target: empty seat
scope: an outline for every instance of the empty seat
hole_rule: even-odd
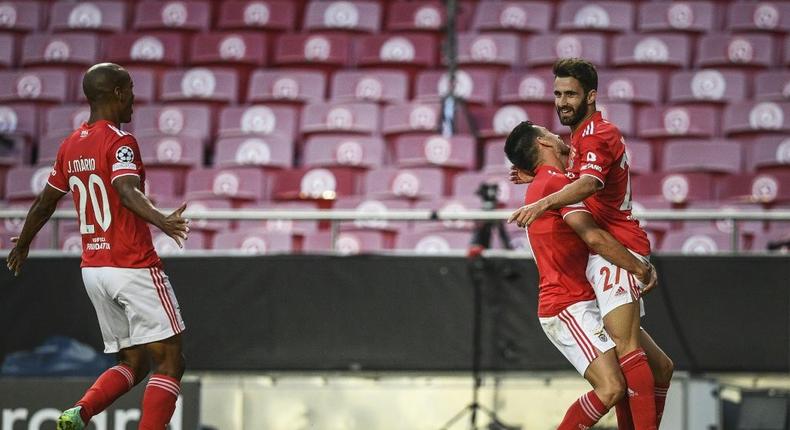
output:
[[[504,143],[502,139],[497,137],[497,138],[488,139],[485,143],[484,150],[483,172],[488,173],[497,173],[503,175],[507,175],[513,164],[508,160],[504,151]]]
[[[382,15],[381,6],[378,2],[370,1],[354,0],[352,1],[310,1],[306,8],[303,29],[310,31],[349,31],[371,33],[378,33],[380,28]]]
[[[710,228],[697,228],[693,229],[667,232],[662,242],[660,252],[676,252],[687,255],[698,255],[713,254],[733,251],[730,234],[721,232]]]
[[[123,1],[102,1],[76,2],[60,0],[52,4],[49,15],[49,26],[52,31],[87,31],[120,32],[125,30],[127,18],[127,3]]]
[[[638,119],[638,136],[647,138],[681,136],[707,137],[716,135],[719,129],[718,112],[715,107],[701,106],[685,106],[665,107],[659,106],[657,107],[645,107],[640,109]]]
[[[553,86],[555,77],[551,71],[526,72],[518,71],[508,71],[503,74],[499,80],[497,101],[504,103],[518,103],[522,102],[529,103],[541,102],[554,103]]]
[[[603,118],[616,125],[620,132],[624,136],[634,136],[636,131],[635,126],[635,110],[632,105],[624,103],[602,103],[600,102],[596,104],[596,109],[602,113]],[[569,128],[561,123],[557,115],[553,115],[553,124],[551,130],[556,133],[561,134],[569,134]]]
[[[154,166],[176,166],[199,167],[203,165],[203,144],[199,138],[184,136],[182,137],[161,137],[153,139],[141,139],[138,143],[143,160],[147,165]]]
[[[790,99],[790,73],[786,70],[770,71],[757,73],[754,78],[755,86],[755,99],[760,100],[786,100]]]
[[[0,34],[0,68],[10,68],[15,66],[17,62],[16,47],[16,43],[15,36],[11,34]]]
[[[223,30],[243,30],[286,31],[294,30],[297,12],[297,4],[291,1],[279,0],[244,0],[238,1],[233,0],[221,2],[217,27]]]
[[[529,120],[536,124],[546,125],[550,124],[556,115],[554,109],[548,106],[529,104],[531,105],[506,105],[498,108],[494,106],[476,109],[471,113],[476,121],[480,136],[487,138],[498,136],[507,136],[521,122]]]
[[[246,32],[234,33],[214,33],[197,34],[192,40],[190,55],[190,64],[195,65],[229,65],[227,64],[254,66],[262,66],[266,63],[267,53],[267,40],[264,34]]]
[[[405,232],[398,235],[396,242],[395,249],[402,251],[407,251],[422,255],[451,255],[464,254],[468,251],[472,237],[470,232],[462,231],[416,232]]]
[[[430,133],[438,130],[441,118],[440,106],[436,104],[407,103],[387,106],[383,109],[382,122],[382,133],[386,135],[405,133]]]
[[[164,233],[157,230],[152,233],[152,240],[154,248],[157,254],[161,256],[167,256],[184,254],[187,251],[201,251],[209,249],[209,239],[205,233],[198,231],[190,232],[189,236],[189,240],[183,241],[183,248],[180,248],[176,242]]]
[[[18,200],[30,200],[35,198],[44,188],[52,170],[51,166],[38,167],[24,166],[18,166],[10,169],[7,173],[5,185],[5,198],[11,201]]]
[[[361,214],[378,214],[383,215],[393,211],[402,211],[411,209],[412,205],[410,201],[397,199],[377,199],[365,196],[357,196],[338,199],[332,209],[339,210],[351,210]],[[362,230],[403,231],[408,229],[410,221],[402,221],[381,219],[365,220],[361,219],[350,222],[341,223],[340,227],[343,231]]]
[[[341,102],[383,102],[390,103],[405,102],[409,97],[410,84],[408,75],[404,71],[390,70],[365,71],[345,70],[335,73],[332,82],[331,100]]]
[[[747,78],[744,72],[728,70],[705,69],[696,71],[680,71],[673,74],[671,78],[670,95],[670,101],[674,103],[701,102],[721,103],[744,100],[747,96]]]
[[[67,65],[90,66],[96,63],[99,58],[99,42],[97,36],[90,34],[30,34],[24,38],[21,62],[22,66],[41,65],[56,65],[63,66]]]
[[[266,177],[262,171],[254,169],[234,169],[206,168],[204,169],[193,169],[187,174],[186,185],[186,198],[191,199],[214,199],[219,198],[233,200],[263,200],[266,196]]]
[[[507,34],[458,34],[458,63],[462,65],[495,66],[513,67],[521,64],[521,40],[519,36]]]
[[[510,32],[543,33],[548,31],[553,21],[553,4],[546,1],[520,1],[518,2],[489,2],[485,4],[479,4],[475,13],[472,26],[475,31],[485,32],[500,31]]]
[[[669,230],[672,226],[672,222],[661,220],[646,220],[640,215],[653,210],[665,211],[673,209],[673,203],[663,198],[663,196],[644,196],[634,194],[631,204],[634,217],[639,223],[640,227],[649,233],[662,232]],[[655,245],[656,242],[651,239],[651,243]]]
[[[5,102],[21,101],[32,102],[63,103],[71,99],[70,80],[67,71],[53,69],[39,70],[24,69],[17,71],[0,71],[0,101]]]
[[[691,53],[691,45],[689,37],[683,34],[630,34],[615,37],[613,44],[612,64],[619,67],[628,66],[636,66],[653,67],[657,66],[686,68],[689,64]]]
[[[237,251],[244,254],[253,255],[266,255],[284,253],[290,253],[296,249],[296,244],[292,235],[285,233],[273,233],[259,228],[254,229],[247,229],[236,231],[226,231],[217,233],[213,239],[212,249],[216,250],[233,251]]]
[[[205,101],[227,103],[235,103],[238,99],[239,85],[237,72],[233,69],[205,68],[198,67],[185,70],[173,70],[165,72],[161,81],[160,100],[169,102],[186,101]]]
[[[27,165],[31,164],[32,158],[32,142],[19,135],[2,135],[2,144],[0,144],[0,166],[4,166]]]
[[[236,229],[251,229],[253,228],[262,229],[270,233],[300,235],[316,232],[319,226],[319,221],[315,220],[270,219],[263,220],[240,220],[236,221]],[[303,212],[316,210],[316,205],[312,202],[306,202],[292,201],[290,202],[248,202],[240,204],[239,209],[244,210],[288,211],[292,212],[297,211]]]
[[[764,170],[773,168],[777,168],[781,170],[790,170],[790,140],[787,136],[777,135],[772,136],[763,136],[758,138],[749,146],[750,150],[747,159],[748,166],[750,170]]]
[[[383,140],[379,137],[345,135],[347,136],[325,135],[316,135],[308,138],[304,144],[302,160],[305,166],[310,167],[344,166],[348,167],[375,168],[382,166],[384,157],[385,147]]]
[[[405,167],[415,167],[432,166],[457,169],[473,169],[476,165],[476,143],[474,137],[470,135],[457,135],[447,138],[440,135],[430,135],[426,136],[416,135],[405,135],[398,137],[395,141],[395,159],[398,166]]]
[[[769,67],[775,64],[773,39],[770,35],[752,34],[731,35],[715,34],[709,34],[701,37],[698,43],[696,66],[701,67]]]
[[[715,193],[715,185],[713,175],[704,173],[659,173],[655,174],[632,176],[632,195],[642,199],[659,197],[668,202],[675,204],[682,204],[692,201],[709,201],[714,199]]]
[[[87,122],[90,116],[90,108],[85,105],[63,105],[47,108],[43,125],[44,136],[51,137],[57,137],[64,139],[85,122]]]
[[[732,103],[727,106],[723,114],[724,133],[729,134],[743,133],[770,132],[787,133],[790,129],[790,102],[766,102],[746,101]]]
[[[426,209],[435,211],[442,215],[447,215],[460,214],[472,211],[477,211],[481,210],[482,204],[481,199],[476,196],[465,196],[461,197],[454,197],[440,198],[432,200],[420,201],[415,204],[415,209]],[[468,220],[441,220],[443,221],[419,222],[415,222],[413,227],[414,231],[458,230],[462,230],[471,231],[475,226],[475,222]]]
[[[479,104],[492,104],[497,79],[495,73],[491,71],[475,70],[465,71],[460,69],[456,74],[454,95],[464,100],[468,103]],[[422,102],[435,102],[439,101],[449,94],[449,74],[444,71],[426,71],[419,73],[417,78],[415,99]]]
[[[158,105],[136,107],[131,127],[137,138],[165,135],[166,136],[187,136],[196,137],[207,143],[211,134],[213,117],[209,108],[205,106],[192,106],[172,104],[164,106]]]
[[[774,173],[765,173],[738,175],[733,175],[723,178],[721,185],[720,194],[722,198],[741,202],[746,201],[769,205],[778,204],[782,204],[790,202],[790,173],[786,172],[778,172]]]
[[[738,142],[723,140],[671,140],[664,145],[662,169],[668,172],[703,172],[736,174],[740,172],[742,163],[741,147]]]
[[[56,160],[59,147],[67,136],[63,134],[55,134],[57,135],[43,136],[37,140],[37,150],[36,165],[41,166],[52,166]]]
[[[306,236],[303,250],[307,253],[320,253],[335,252],[341,255],[354,255],[362,253],[373,253],[385,250],[392,249],[392,242],[387,238],[387,234],[379,231],[343,231],[338,234],[333,245],[331,232],[317,232]]]
[[[106,59],[110,61],[125,65],[132,64],[149,64],[153,66],[180,66],[183,62],[185,50],[183,36],[178,34],[156,33],[135,33],[130,34],[116,34],[108,37],[106,47]]]
[[[459,174],[455,177],[453,185],[452,195],[456,197],[475,197],[479,198],[476,193],[482,184],[497,185],[497,202],[507,208],[515,208],[523,205],[527,186],[512,184],[508,179],[507,175],[503,175],[499,173],[489,173],[468,172]]]
[[[182,173],[175,170],[166,168],[146,167],[145,194],[155,203],[157,207],[164,208],[163,203],[168,202],[176,202],[181,199],[182,190],[178,187],[182,181]]]
[[[411,69],[432,67],[437,64],[437,44],[436,39],[428,35],[418,34],[382,34],[361,37],[359,41],[357,59],[357,64],[361,66],[374,66],[397,67]]]
[[[335,67],[348,65],[351,57],[351,46],[349,36],[336,34],[321,35],[295,34],[287,34],[278,36],[275,47],[275,63],[282,66],[293,65],[306,66]]]
[[[776,2],[772,3],[764,2],[757,3],[743,2],[744,3],[737,2],[729,4],[728,11],[727,28],[732,31],[737,32],[758,32],[756,31],[785,33],[790,32],[790,5],[785,2]]]
[[[435,0],[429,0],[417,2],[388,2],[388,9],[386,26],[389,31],[415,31],[438,32],[443,29],[446,21],[446,11],[443,2]]]
[[[629,171],[633,174],[648,174],[653,172],[653,158],[652,147],[650,143],[646,141],[635,139],[628,139],[626,145],[626,150],[628,158]]]
[[[597,31],[626,32],[631,30],[634,26],[635,8],[634,4],[612,1],[597,1],[588,3],[567,1],[561,4],[558,10],[557,28],[562,31]]]
[[[302,112],[301,123],[301,130],[303,134],[320,133],[350,133],[373,134],[377,133],[379,129],[379,105],[368,103],[350,103],[346,104],[326,103],[306,105]]]
[[[39,136],[39,111],[33,104],[14,104],[4,103],[0,108],[0,134],[4,135],[21,136],[31,140]]]
[[[134,30],[162,30],[185,31],[208,31],[211,21],[211,5],[208,1],[192,0],[187,2],[175,1],[141,0],[136,6],[133,24]]]
[[[770,231],[763,233],[758,233],[754,236],[750,250],[755,253],[764,252],[787,253],[788,249],[787,245],[783,247],[776,246],[780,243],[786,243],[790,238],[790,229],[785,230]]]
[[[284,102],[311,103],[322,102],[325,96],[326,88],[326,77],[324,73],[319,71],[306,71],[292,70],[280,68],[273,70],[256,70],[251,76],[246,100],[253,103],[260,102]]]
[[[32,1],[10,1],[0,4],[0,27],[3,31],[28,32],[39,30],[46,16],[44,12],[44,2]]]
[[[284,170],[276,173],[273,189],[273,195],[275,199],[287,200],[300,199],[333,200],[339,197],[358,195],[358,173],[349,168],[303,168],[305,169]]]
[[[215,210],[231,210],[233,206],[232,202],[228,199],[209,196],[197,199],[188,195],[187,202],[186,213],[191,213]],[[206,233],[210,233],[228,230],[233,223],[229,220],[203,219],[197,216],[193,217],[188,215],[190,218],[190,240],[192,231],[196,231]],[[163,202],[164,207],[181,205],[181,199],[170,202]]]
[[[376,198],[432,199],[444,195],[445,191],[445,176],[441,169],[432,167],[407,169],[386,168],[369,171],[365,176],[364,183],[365,195]]]
[[[133,66],[129,67],[124,67],[130,75],[134,86],[133,90],[136,104],[149,103],[156,101],[157,85],[156,76],[154,70],[143,66]],[[82,84],[82,80],[85,74],[81,74],[78,79],[74,80],[76,100],[81,103],[88,103],[83,91]]]
[[[750,236],[762,232],[764,228],[762,220],[746,221],[718,220],[712,220],[707,223],[691,221],[687,221],[683,223],[684,229],[700,227],[711,227],[721,232],[732,234],[736,225],[740,234],[740,243],[741,247],[744,245],[743,236]],[[719,200],[710,202],[693,202],[688,205],[686,209],[693,210],[727,211],[746,212],[764,212],[764,209],[758,204],[744,203],[740,202],[728,203]]]
[[[293,139],[274,134],[267,136],[226,137],[218,139],[215,144],[214,163],[215,167],[230,167],[237,166],[287,168],[292,167],[294,152]]]
[[[638,71],[619,71],[599,72],[598,96],[601,101],[634,103],[657,104],[662,100],[664,94],[661,77],[659,73],[655,71],[640,70]]]
[[[718,30],[717,24],[719,20],[716,2],[708,1],[686,1],[682,2],[647,2],[640,4],[639,9],[638,27],[641,32],[679,32],[704,33],[714,30]]]
[[[529,37],[526,44],[523,44],[526,50],[523,56],[525,63],[530,67],[552,66],[557,59],[562,58],[580,57],[590,61],[598,67],[602,68],[608,63],[606,55],[606,38],[601,35],[577,34],[544,34]]]
[[[289,106],[265,105],[252,105],[250,106],[235,106],[223,108],[220,113],[218,136],[223,137],[254,136],[265,136],[276,135],[284,139],[289,140],[296,136],[298,113],[295,108]]]

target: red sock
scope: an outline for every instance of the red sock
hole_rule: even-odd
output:
[[[640,348],[620,358],[620,365],[626,380],[627,388],[627,392],[632,419],[636,430],[653,430],[657,429],[656,420],[656,408],[654,390],[654,379],[644,351]]]
[[[587,429],[595,424],[608,410],[595,393],[594,391],[590,391],[575,401],[567,411],[563,420],[559,425],[558,430],[574,430]]]
[[[670,383],[664,384],[655,384],[655,395],[656,413],[657,429],[660,425],[661,419],[663,415],[666,399]]]
[[[625,395],[615,406],[618,427],[617,425],[617,430],[634,430],[634,426],[629,405],[629,398]]]
[[[83,422],[87,424],[90,419],[103,411],[118,398],[130,390],[134,385],[134,375],[133,371],[130,367],[123,364],[119,364],[105,371],[99,377],[76,404],[76,406],[82,406],[80,413]]]
[[[149,380],[143,397],[142,406],[142,416],[139,425],[139,430],[164,430],[169,422],[174,412],[176,401],[180,392],[180,383],[177,379],[167,376],[159,374],[154,374]]]

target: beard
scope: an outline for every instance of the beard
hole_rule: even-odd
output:
[[[585,117],[588,112],[589,108],[587,104],[583,103],[577,109],[573,111],[570,117],[563,117],[560,112],[560,108],[557,108],[557,113],[561,123],[563,125],[572,127],[580,123],[583,118]]]

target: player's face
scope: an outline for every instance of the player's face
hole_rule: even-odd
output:
[[[569,146],[564,142],[560,136],[550,131],[544,127],[540,127],[541,133],[541,137],[545,140],[549,142],[552,146],[557,154],[561,156],[569,154],[570,150]]]
[[[589,106],[587,103],[589,93],[585,94],[584,90],[579,81],[572,77],[556,77],[554,81],[554,87],[555,105],[560,121],[564,125],[572,127],[577,125],[584,119],[588,112]]]
[[[120,93],[119,101],[121,105],[120,123],[127,123],[131,122],[133,111],[134,94],[133,91],[133,84],[130,79],[127,84],[122,87]]]

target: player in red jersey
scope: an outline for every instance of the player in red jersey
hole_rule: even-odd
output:
[[[546,334],[552,342],[593,386],[594,390],[583,395],[568,411],[558,429],[577,429],[590,427],[625,396],[625,381],[613,349],[615,345],[606,333],[594,290],[586,279],[587,258],[591,249],[629,272],[623,275],[635,288],[637,281],[632,274],[637,274],[645,284],[657,281],[651,265],[635,256],[597,225],[583,203],[545,212],[527,229],[540,276],[538,317]],[[567,147],[559,137],[529,122],[523,122],[512,131],[506,140],[505,151],[508,159],[521,169],[534,173],[534,180],[527,190],[526,202],[531,203],[559,190],[570,183],[563,168],[562,153],[567,153]]]
[[[133,98],[133,82],[126,70],[116,64],[102,63],[91,67],[84,76],[83,89],[91,108],[90,119],[62,142],[48,183],[32,205],[22,230],[7,259],[8,269],[18,275],[27,257],[30,243],[55,210],[59,200],[71,190],[78,215],[83,244],[81,268],[86,290],[97,313],[106,353],[117,353],[118,364],[102,374],[74,407],[63,412],[57,423],[57,430],[80,430],[86,427],[90,419],[140,382],[153,370],[144,394],[139,429],[164,430],[174,411],[184,367],[181,334],[185,328],[174,293],[153,246],[147,223],[155,225],[180,245],[187,239],[188,221],[181,216],[185,205],[167,216],[158,211],[144,193],[145,172],[136,140],[132,135],[120,129],[120,124],[131,122]]]
[[[568,163],[568,176],[574,181],[557,192],[519,209],[510,217],[520,225],[529,225],[545,211],[584,201],[598,223],[633,252],[644,258],[648,258],[650,246],[645,233],[631,214],[631,191],[628,159],[625,149],[625,142],[616,126],[602,118],[595,105],[597,93],[597,73],[593,65],[583,59],[563,59],[554,64],[555,84],[555,104],[561,123],[571,127],[571,151]],[[617,407],[619,429],[651,429],[659,426],[673,370],[672,362],[639,325],[641,300],[638,295],[628,294],[629,287],[620,275],[619,269],[600,256],[594,254],[589,257],[587,275],[595,290],[607,330],[613,335],[630,391],[634,393]]]

